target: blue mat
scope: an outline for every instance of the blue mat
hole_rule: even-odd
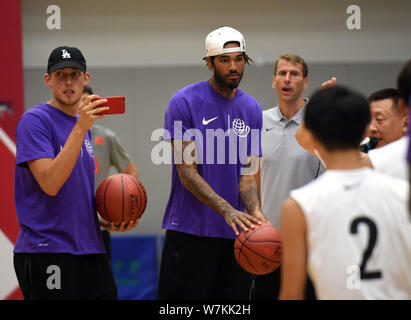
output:
[[[151,236],[139,236],[111,237],[112,257],[112,268],[118,289],[119,300],[155,300],[157,288],[157,273],[158,269],[157,260],[157,235]]]

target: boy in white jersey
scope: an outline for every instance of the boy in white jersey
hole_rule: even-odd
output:
[[[316,92],[307,105],[305,115],[305,126],[308,132],[307,137],[317,153],[327,167],[327,171],[315,181],[291,192],[282,209],[281,228],[283,239],[283,250],[282,277],[280,299],[302,299],[307,271],[313,281],[318,299],[411,299],[411,219],[407,210],[408,186],[406,182],[363,167],[358,151],[358,147],[365,129],[370,120],[370,112],[368,104],[362,96],[343,87],[337,86]]]

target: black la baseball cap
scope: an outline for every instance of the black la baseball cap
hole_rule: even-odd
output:
[[[71,67],[82,71],[82,72],[86,72],[86,62],[83,55],[80,50],[74,47],[62,46],[54,49],[51,53],[48,60],[47,72],[50,73],[63,68],[67,68]]]

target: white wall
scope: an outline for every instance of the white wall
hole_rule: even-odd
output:
[[[54,47],[64,44],[77,46],[82,50],[91,66],[130,66],[187,65],[200,64],[204,53],[204,40],[208,32],[222,25],[228,25],[237,28],[244,34],[250,55],[260,64],[271,62],[275,56],[285,52],[299,53],[309,62],[377,62],[406,61],[411,55],[411,20],[408,15],[411,10],[411,1],[389,0],[364,0],[354,1],[338,0],[326,1],[314,0],[274,1],[252,0],[211,0],[207,1],[189,0],[177,0],[173,1],[161,0],[143,1],[135,0],[64,0],[22,0],[24,60],[24,67],[44,66],[48,55]],[[346,26],[347,6],[354,3],[361,7],[361,30],[348,30]],[[61,30],[47,30],[46,21],[49,16],[46,12],[47,6],[55,4],[61,8],[62,26]]]

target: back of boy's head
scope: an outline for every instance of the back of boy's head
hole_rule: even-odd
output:
[[[339,150],[344,150],[358,148],[366,128],[369,123],[371,118],[369,105],[364,97],[358,93],[342,86],[335,86],[329,88],[321,89],[314,93],[307,104],[305,112],[305,126],[314,136],[317,140],[323,144],[326,149],[330,151]]]

